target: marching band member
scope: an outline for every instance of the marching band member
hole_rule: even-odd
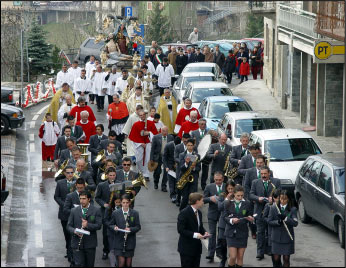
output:
[[[209,232],[211,236],[208,241],[208,255],[205,257],[211,262],[213,262],[216,248],[216,236],[217,224],[220,217],[220,213],[218,209],[218,201],[220,196],[225,190],[225,185],[223,182],[224,178],[223,177],[223,173],[217,170],[214,174],[214,182],[207,185],[204,191],[204,197],[203,202],[209,204],[208,211],[208,218]]]
[[[78,100],[79,97],[81,96],[85,98],[86,105],[89,101],[89,93],[90,95],[93,91],[92,90],[92,81],[88,78],[86,76],[86,71],[84,68],[81,72],[79,77],[75,79],[74,84],[74,89],[73,93],[75,94],[75,98]]]
[[[250,206],[250,202],[243,199],[244,194],[244,190],[242,186],[236,185],[234,189],[234,199],[230,202],[225,203],[225,217],[226,225],[225,234],[230,257],[228,265],[232,267],[236,266],[241,268],[243,265],[243,257],[247,246],[248,236],[248,231],[247,222],[250,221],[251,222],[255,220],[252,216],[252,211]]]
[[[123,153],[122,148],[122,144],[118,141],[116,140],[117,136],[115,132],[116,131],[111,130],[108,134],[108,139],[102,140],[101,141],[99,145],[97,150],[99,151],[102,150],[107,150],[108,144],[112,141],[116,146],[116,147],[115,151],[119,153],[122,157]]]
[[[97,125],[96,126],[96,134],[91,136],[89,140],[89,144],[88,149],[91,153],[91,163],[93,163],[99,151],[98,148],[102,140],[108,140],[108,138],[104,133],[104,128],[103,124],[99,124]],[[95,172],[94,173],[95,175]]]
[[[184,101],[184,107],[180,109],[176,118],[174,131],[175,133],[179,133],[181,127],[184,122],[189,121],[191,111],[197,111],[197,120],[199,120],[201,118],[199,113],[197,109],[193,107],[190,106],[192,106],[192,102],[191,99],[187,98]]]
[[[214,177],[214,172],[219,171],[223,172],[224,170],[225,162],[228,156],[232,149],[231,145],[226,144],[227,139],[227,135],[223,133],[222,133],[219,138],[219,142],[210,145],[207,155],[208,158],[212,160],[210,181],[212,184]]]
[[[75,122],[76,124],[74,116],[70,115],[68,115],[67,120],[67,126],[68,124],[71,128],[71,136],[75,138],[76,140],[76,142],[78,142],[85,137],[83,135],[83,130],[81,126],[77,126],[76,127]]]
[[[258,143],[254,144],[252,144],[249,148],[250,154],[248,154],[242,157],[238,167],[238,174],[240,178],[240,180],[238,180],[238,183],[242,184],[243,182],[243,178],[248,170],[256,166],[256,159],[257,155],[261,153],[260,144]]]
[[[185,174],[186,176],[186,172],[190,170],[190,174],[194,177],[194,179],[192,183],[188,182],[186,184],[182,190],[181,191],[182,200],[181,203],[180,207],[180,211],[184,209],[188,204],[188,201],[190,193],[197,192],[199,172],[201,168],[200,164],[195,161],[201,157],[194,151],[194,144],[195,144],[194,140],[190,138],[187,142],[186,145],[186,151],[182,153],[180,153],[179,158],[180,165],[179,166],[181,170],[180,175],[180,181]]]
[[[84,158],[79,158],[76,163],[76,167],[75,174],[77,178],[81,178],[84,179],[87,184],[86,189],[87,191],[91,192],[96,190],[96,185],[92,177],[92,173],[85,169],[87,169],[87,163],[86,163]]]
[[[133,258],[136,245],[136,233],[141,230],[139,214],[136,210],[130,208],[130,196],[126,194],[121,197],[121,208],[113,212],[111,218],[109,225],[115,232],[114,241],[115,254],[118,259],[118,267],[132,267],[132,258]],[[125,229],[126,233],[123,231]]]
[[[203,226],[202,217],[202,213],[200,210],[203,206],[203,195],[199,193],[191,193],[188,198],[189,200],[189,205],[185,209],[181,210],[178,216],[177,228],[179,233],[178,250],[180,254],[181,266],[184,267],[200,267],[200,261],[202,250],[202,246],[201,239],[205,239],[210,235],[206,231]]]
[[[153,175],[154,181],[154,188],[158,190],[158,185],[161,173],[162,167],[162,157],[164,150],[165,146],[174,139],[173,136],[168,134],[168,127],[164,126],[162,129],[161,133],[158,134],[153,137],[151,150],[150,155],[150,161],[153,162],[157,163],[157,166],[155,170]],[[167,173],[165,169],[164,170],[161,185],[161,189],[163,192],[167,192]]]
[[[55,190],[54,199],[57,203],[59,206],[58,218],[61,222],[65,239],[66,249],[66,253],[67,257],[71,262],[72,257],[71,240],[71,236],[67,229],[68,215],[64,213],[63,209],[67,194],[71,193],[75,190],[74,189],[75,180],[73,175],[75,170],[73,166],[71,166],[67,165],[64,170],[63,172],[65,177],[65,179],[59,180],[57,183]]]
[[[57,168],[66,160],[68,160],[72,158],[72,150],[76,145],[76,141],[74,139],[70,138],[69,138],[65,140],[67,149],[65,149],[61,151],[59,159],[56,160],[58,161],[56,166]]]
[[[280,196],[278,203],[271,206],[269,213],[268,220],[269,225],[272,227],[271,234],[271,251],[274,256],[274,260],[276,265],[273,267],[278,267],[281,261],[281,255],[283,255],[283,267],[290,267],[290,255],[294,254],[295,251],[294,246],[295,241],[294,232],[294,227],[298,227],[297,210],[292,204],[292,201],[286,191],[281,191]]]
[[[191,134],[191,132],[198,129],[199,127],[198,121],[197,119],[198,115],[197,111],[191,111],[190,114],[190,119],[182,124],[182,126],[179,131],[178,136],[181,137],[183,133],[187,133]]]
[[[249,147],[248,149],[249,139],[249,134],[247,133],[242,133],[240,137],[240,140],[241,144],[233,147],[232,150],[232,152],[230,156],[230,163],[232,167],[232,168],[237,167],[239,166],[242,157],[247,155],[250,154]],[[235,181],[239,183],[242,179],[242,175],[238,175],[235,179]],[[245,191],[245,195],[246,197],[246,193]]]
[[[85,180],[82,178],[78,178],[75,182],[75,189],[74,191],[67,194],[66,197],[64,204],[63,209],[64,214],[66,214],[68,219],[71,212],[71,209],[79,205],[80,205],[80,203],[79,196],[81,192],[85,191],[86,183],[85,185]]]
[[[169,130],[169,134],[174,134],[175,120],[176,122],[177,114],[177,103],[169,88],[165,88],[164,91],[164,95],[160,97],[160,100],[157,112],[161,115],[161,120],[165,126],[167,126]]]
[[[98,184],[97,187],[95,197],[95,201],[100,205],[101,209],[101,214],[104,215],[105,213],[105,209],[110,206],[109,205],[111,192],[110,191],[110,185],[113,184],[116,178],[116,169],[111,167],[106,170],[106,174],[107,180]],[[103,223],[103,254],[102,259],[105,260],[108,258],[109,251],[109,245],[107,235],[107,225],[106,227],[104,220]]]
[[[61,154],[64,149],[67,149],[67,145],[66,142],[69,138],[75,141],[77,140],[75,138],[71,136],[71,127],[69,126],[65,126],[63,129],[63,135],[58,138],[57,139],[57,140],[54,152],[54,161],[56,165],[59,161]]]
[[[83,130],[85,137],[83,140],[84,143],[88,143],[91,136],[96,134],[96,130],[95,121],[90,121],[88,120],[89,116],[89,112],[87,111],[82,111],[81,114],[81,120],[76,123],[76,125],[81,126]]]
[[[58,111],[58,122],[60,126],[61,132],[62,133],[63,133],[63,129],[66,124],[67,118],[71,110],[77,104],[73,104],[72,101],[72,97],[69,95],[68,95],[65,97],[66,103],[62,105]]]
[[[129,111],[128,111],[126,103],[122,101],[120,101],[120,97],[118,93],[116,93],[112,96],[113,98],[113,103],[111,103],[108,107],[107,118],[109,122],[109,129],[115,131],[117,140],[122,143],[124,140],[124,135],[122,131],[129,117]]]
[[[80,115],[82,111],[86,111],[89,113],[89,117],[88,120],[94,122],[96,121],[96,118],[90,106],[86,105],[86,101],[85,97],[81,96],[78,99],[78,105],[74,107],[71,109],[70,114],[71,115],[75,117],[76,117],[77,114],[77,121],[80,121],[81,117],[81,115]]]
[[[75,266],[84,267],[94,267],[96,250],[97,244],[97,233],[96,231],[101,229],[102,221],[102,215],[99,208],[97,208],[92,204],[90,202],[91,198],[91,194],[87,191],[83,191],[79,196],[81,205],[76,207],[72,209],[68,221],[67,228],[72,236],[71,242],[71,246],[73,250],[73,257]],[[90,232],[90,235],[85,235],[81,234],[76,231],[77,228],[82,229]]]
[[[136,162],[138,169],[143,175],[148,182],[149,178],[148,164],[150,157],[151,143],[149,137],[150,133],[154,135],[158,134],[157,130],[153,122],[149,120],[145,120],[146,118],[146,113],[142,110],[138,113],[140,120],[133,124],[131,131],[129,135],[129,140],[132,141],[135,152]]]
[[[263,218],[263,214],[262,213],[266,202],[272,202],[272,197],[270,196],[271,192],[277,189],[281,189],[281,184],[279,179],[274,178],[270,178],[270,170],[267,166],[261,167],[261,179],[257,179],[253,181],[251,186],[249,200],[255,202],[254,208],[254,212],[257,231],[256,239],[257,245],[257,254],[256,258],[260,260],[264,258],[265,248],[265,235],[266,223]]]
[[[98,185],[101,182],[105,182],[103,181],[107,180],[106,174],[106,170],[111,167],[116,169],[117,168],[113,161],[110,159],[106,159],[105,163],[104,164],[104,169],[105,171],[103,172],[99,171],[98,170],[96,174],[97,174],[96,184]]]
[[[216,256],[220,258],[221,260],[219,267],[224,267],[226,263],[227,259],[227,243],[226,238],[224,234],[226,226],[225,217],[225,208],[227,205],[227,203],[234,199],[234,188],[236,185],[233,180],[228,180],[225,186],[225,191],[219,195],[218,204],[218,209],[220,213],[220,215],[218,223],[218,237],[216,245]]]

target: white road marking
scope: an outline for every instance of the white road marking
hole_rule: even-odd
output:
[[[39,115],[40,114],[36,114],[32,119],[32,121],[36,121],[38,119]]]
[[[30,153],[36,152],[35,151],[35,143],[30,143]]]
[[[47,105],[42,108],[42,109],[37,112],[37,115],[40,115],[44,110],[48,109],[48,108],[50,104]]]
[[[43,248],[42,232],[41,230],[36,230],[35,233],[35,244],[36,248]]]
[[[39,202],[39,196],[38,192],[32,192],[32,196],[33,202],[34,204],[38,204]]]
[[[34,128],[35,126],[36,121],[35,123],[35,121],[31,121],[30,124],[30,128]]]
[[[34,219],[35,225],[41,225],[41,214],[40,210],[34,210]]]
[[[207,250],[208,250],[208,239],[203,239],[201,240],[203,245],[204,245]],[[214,262],[221,262],[221,261],[215,254],[214,258]]]
[[[34,187],[38,186],[39,182],[39,180],[38,176],[32,176],[32,180],[33,178],[32,183],[32,188],[36,188]]]
[[[29,136],[29,140],[32,141],[34,141],[35,137],[35,135],[34,134],[30,134]]]
[[[45,264],[44,257],[37,257],[36,259],[37,267],[45,267]]]

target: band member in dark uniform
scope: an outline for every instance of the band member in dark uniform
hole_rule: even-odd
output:
[[[226,225],[225,234],[229,251],[230,256],[229,261],[229,266],[236,266],[241,267],[243,264],[243,257],[247,246],[248,236],[248,231],[247,222],[250,221],[251,222],[255,220],[252,216],[252,210],[249,201],[245,201],[243,198],[244,194],[244,190],[242,186],[236,185],[234,189],[234,198],[231,202],[227,202],[225,208],[225,217]]]
[[[179,233],[178,250],[180,254],[181,263],[181,267],[200,267],[200,261],[202,250],[202,246],[201,239],[205,239],[210,235],[205,230],[203,226],[202,217],[202,213],[199,209],[203,207],[203,195],[199,193],[191,193],[189,196],[189,205],[180,212],[178,216],[177,228]]]
[[[196,160],[201,158],[194,150],[194,143],[195,143],[194,139],[188,139],[186,146],[186,151],[179,155],[180,165],[180,176],[179,183],[186,176],[188,171],[194,177],[193,182],[187,182],[181,191],[182,199],[180,209],[180,211],[187,206],[190,193],[197,192],[198,184],[199,172],[201,168],[201,164]]]
[[[219,196],[218,203],[218,210],[220,211],[220,215],[218,225],[218,237],[216,247],[216,256],[220,258],[221,260],[219,267],[224,267],[226,263],[227,259],[227,245],[226,238],[224,234],[226,226],[226,223],[224,218],[225,216],[225,209],[226,203],[230,202],[234,197],[234,188],[236,184],[235,184],[233,180],[230,180],[226,182],[225,191]]]
[[[136,233],[141,230],[139,214],[136,210],[130,209],[130,196],[126,194],[122,196],[121,202],[122,208],[117,210],[112,213],[111,221],[109,225],[115,232],[114,242],[115,250],[115,254],[118,259],[118,267],[132,267],[132,258],[133,258],[136,245]],[[127,232],[120,231],[119,229],[127,231]]]
[[[294,254],[295,250],[294,243],[295,245],[294,228],[298,226],[297,212],[296,208],[292,206],[292,201],[287,193],[284,189],[280,194],[280,198],[278,204],[274,203],[271,207],[269,213],[268,222],[271,227],[272,225],[271,236],[272,253],[274,256],[274,260],[275,264],[274,267],[278,267],[281,261],[281,255],[283,255],[283,267],[290,267],[290,255]]]
[[[97,235],[96,231],[101,229],[102,223],[102,217],[100,209],[90,204],[91,194],[85,191],[79,195],[81,205],[76,207],[72,209],[68,220],[67,229],[72,236],[71,242],[71,246],[73,250],[73,257],[75,266],[80,267],[94,267],[96,249],[97,245]],[[85,230],[90,232],[90,235],[82,234],[77,232],[76,228]]]

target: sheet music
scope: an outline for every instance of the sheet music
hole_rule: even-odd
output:
[[[176,178],[176,172],[172,171],[174,170],[169,170],[168,172],[168,176],[169,175],[173,177]]]
[[[90,235],[90,232],[86,230],[77,228],[76,227],[75,231],[80,234],[86,235]]]
[[[118,231],[126,233],[129,233],[132,232],[124,229],[120,229],[120,228],[116,231]]]

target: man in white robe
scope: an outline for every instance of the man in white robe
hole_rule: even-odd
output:
[[[122,76],[117,78],[115,88],[116,94],[117,92],[120,96],[124,90],[125,90],[128,84],[128,82],[127,80],[129,76],[128,71],[126,69],[122,69]]]
[[[72,97],[69,95],[68,95],[65,97],[66,103],[61,106],[58,112],[58,122],[60,126],[61,131],[60,132],[62,133],[63,128],[66,124],[66,121],[69,114],[71,110],[77,104],[73,104],[72,101]]]
[[[96,73],[96,68],[97,62],[95,60],[95,56],[91,55],[90,58],[89,62],[86,63],[85,67],[86,73],[86,77],[92,81],[92,78],[95,71]],[[93,93],[91,92],[89,96],[90,102],[92,104],[94,104],[94,97],[95,97]]]
[[[61,88],[64,83],[69,83],[67,84],[71,87],[73,87],[74,78],[73,77],[67,70],[67,66],[68,65],[64,64],[61,71],[58,72],[56,82],[56,88],[59,89]]]
[[[81,72],[81,76],[76,79],[75,80],[74,85],[74,89],[75,99],[77,99],[78,101],[79,96],[84,96],[85,98],[86,104],[89,103],[89,96],[92,92],[92,84],[91,80],[86,77],[86,70],[83,69]]]
[[[112,103],[113,101],[113,95],[117,93],[117,94],[121,95],[116,91],[116,87],[117,79],[121,77],[122,76],[120,72],[117,72],[117,67],[118,66],[114,65],[112,67],[112,72],[108,73],[106,77],[105,76],[105,80],[107,83],[107,89],[106,93],[108,97],[108,105]]]
[[[146,98],[142,92],[142,88],[139,86],[138,85],[135,89],[135,94],[132,94],[129,98],[127,102],[126,102],[129,113],[130,114],[134,113],[136,111],[136,107],[139,105],[141,105],[145,111],[149,111],[150,107],[149,102]]]
[[[72,66],[68,69],[68,73],[72,75],[74,81],[81,76],[81,74],[82,68],[78,66],[78,61],[74,61],[72,64]]]
[[[94,75],[93,80],[92,78],[93,83],[92,88],[93,94],[98,95],[96,96],[97,106],[98,112],[101,112],[101,110],[104,110],[104,101],[106,93],[107,88],[107,84],[105,80],[105,78],[107,74],[106,73],[102,71],[102,69],[101,65],[97,65],[96,69],[96,73]]]

